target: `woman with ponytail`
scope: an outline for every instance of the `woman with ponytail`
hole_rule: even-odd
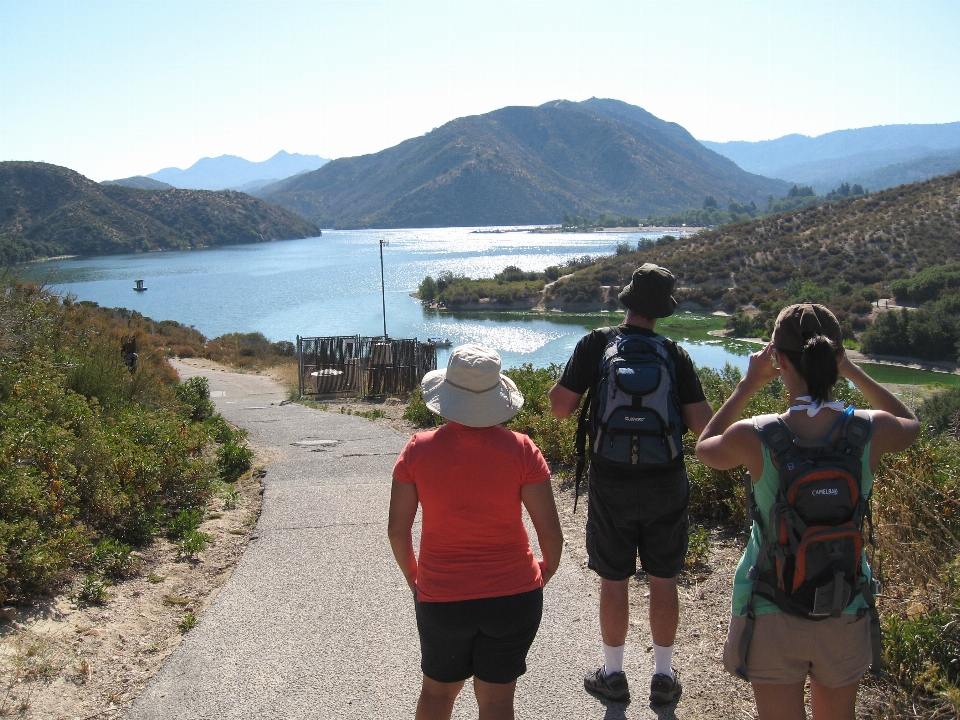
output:
[[[724,664],[730,672],[751,682],[760,719],[804,720],[804,683],[809,678],[813,720],[854,720],[857,688],[873,657],[868,592],[851,594],[849,604],[822,619],[810,619],[782,610],[783,601],[774,602],[756,593],[758,569],[777,567],[767,529],[771,508],[780,501],[780,474],[767,443],[760,441],[763,428],[782,419],[797,446],[834,448],[840,443],[845,421],[855,412],[833,398],[832,389],[840,376],[852,382],[874,409],[858,415],[868,427],[862,447],[862,461],[857,466],[862,497],[869,498],[875,471],[884,453],[902,451],[914,441],[921,429],[915,416],[902,402],[849,361],[844,352],[840,327],[834,315],[825,306],[806,303],[785,307],[776,321],[772,342],[751,356],[746,374],[731,395],[708,424],[697,445],[697,457],[709,467],[725,470],[745,465],[752,479],[756,513],[750,538],[735,575],[730,627],[724,651]],[[789,394],[790,408],[778,417],[740,419],[754,393],[779,376]],[[861,561],[865,584],[871,580],[865,558]]]

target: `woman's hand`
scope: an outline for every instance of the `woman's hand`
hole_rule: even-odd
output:
[[[539,560],[538,563],[540,570],[544,588],[555,573],[555,568],[552,572],[549,568],[545,560]]]
[[[763,386],[780,376],[780,371],[775,362],[773,342],[769,342],[764,348],[757,352],[751,354],[747,371],[744,380],[749,386],[758,388]]]
[[[852,375],[856,375],[860,369],[851,362],[844,349],[841,349],[838,359],[838,374],[843,378],[850,379]]]

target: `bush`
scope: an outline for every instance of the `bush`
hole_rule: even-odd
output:
[[[126,548],[151,542],[169,508],[206,502],[215,482],[213,465],[202,453],[209,439],[189,417],[175,395],[176,377],[152,343],[149,332],[138,336],[139,368],[132,375],[123,363],[122,348],[132,330],[140,334],[148,321],[127,311],[113,311],[82,303],[72,304],[34,286],[6,285],[0,295],[0,482],[0,602],[27,601],[36,594],[53,592],[77,570],[95,568],[96,574],[121,575],[134,572],[136,561]]]
[[[923,401],[917,410],[918,417],[924,425],[938,432],[953,431],[960,425],[960,388],[948,388]]]
[[[190,416],[192,420],[197,421],[207,420],[214,415],[215,409],[210,397],[209,383],[206,377],[196,376],[179,383],[176,390],[177,397],[190,408]]]
[[[234,482],[251,468],[251,463],[254,453],[246,445],[231,441],[220,446],[217,450],[217,465],[220,479],[226,482]]]
[[[436,427],[442,424],[444,421],[440,416],[432,412],[424,403],[421,389],[418,388],[410,394],[408,404],[402,416],[403,419],[414,424],[416,427],[427,428]]]
[[[189,533],[197,530],[202,522],[204,513],[198,506],[193,508],[184,508],[169,521],[167,530],[168,536],[171,540],[179,540]]]

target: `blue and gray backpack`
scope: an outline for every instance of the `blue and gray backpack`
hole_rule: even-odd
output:
[[[591,438],[591,457],[599,459],[613,467],[633,468],[666,465],[682,454],[682,437],[686,429],[682,419],[676,386],[676,369],[671,340],[659,335],[653,337],[637,334],[620,335],[616,328],[602,328],[607,342],[599,367],[599,380],[589,393],[581,411],[576,443],[577,466],[575,508],[579,493],[579,485],[586,459],[586,436]]]

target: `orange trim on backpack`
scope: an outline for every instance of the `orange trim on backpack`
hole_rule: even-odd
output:
[[[796,565],[792,592],[795,593],[805,579],[805,565],[806,555],[805,548],[814,542],[821,542],[836,538],[845,539],[849,537],[854,538],[855,554],[858,564],[862,553],[863,541],[860,531],[852,521],[838,526],[817,526],[808,529],[800,543],[796,553]]]

